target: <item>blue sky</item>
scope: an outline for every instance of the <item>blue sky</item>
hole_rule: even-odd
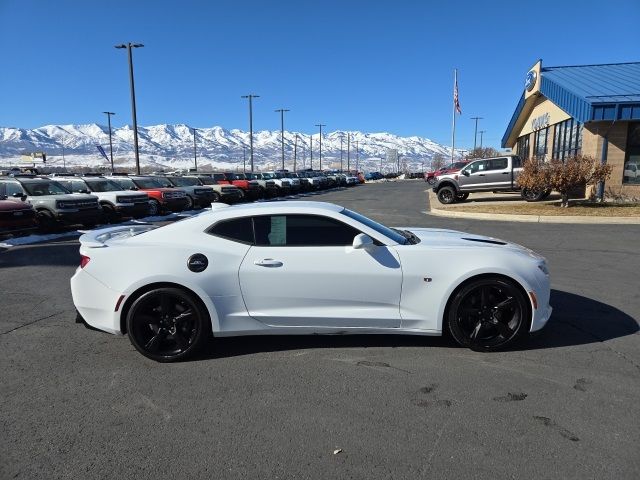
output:
[[[527,69],[540,57],[546,66],[640,61],[640,4],[639,0],[577,1],[440,1],[398,0],[252,1],[178,1],[0,0],[0,126],[32,128],[47,124],[80,123],[106,123],[102,110],[115,111],[114,126],[131,123],[126,51],[113,49],[113,45],[129,41],[145,43],[145,48],[134,50],[138,124],[183,123],[198,127],[214,126],[248,129],[247,103],[239,97],[250,92],[262,96],[254,102],[254,130],[280,128],[278,108],[291,108],[285,119],[285,129],[315,133],[317,122],[327,124],[325,131],[343,130],[386,131],[402,135],[419,135],[450,145],[453,68],[458,68],[462,115],[458,117],[457,146],[473,146],[473,116],[482,116],[485,144],[497,146],[521,93]]]

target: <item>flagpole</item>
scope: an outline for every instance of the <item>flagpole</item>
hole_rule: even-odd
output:
[[[452,139],[451,160],[452,164],[454,160],[455,142],[456,114],[456,105],[455,98],[453,98],[452,103]],[[454,96],[457,83],[457,69],[454,69]]]

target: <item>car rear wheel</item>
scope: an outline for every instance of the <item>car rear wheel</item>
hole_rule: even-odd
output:
[[[128,312],[126,321],[128,335],[133,346],[142,354],[147,357],[160,362],[170,362],[184,359],[194,354],[206,344],[211,332],[211,325],[209,316],[206,310],[194,296],[187,292],[177,288],[158,288],[145,293],[135,300]]]
[[[438,200],[443,204],[450,204],[455,203],[456,199],[456,193],[453,188],[448,186],[444,186],[438,190],[437,195]]]
[[[551,192],[546,190],[528,189],[524,189],[524,187],[521,191],[521,197],[528,202],[535,202],[540,201],[546,198]]]
[[[510,280],[500,277],[486,277],[471,281],[458,290],[451,299],[447,312],[447,322],[448,330],[459,345],[478,351],[493,351],[504,348],[520,339],[528,331],[529,323],[529,308],[525,297],[519,288]]]

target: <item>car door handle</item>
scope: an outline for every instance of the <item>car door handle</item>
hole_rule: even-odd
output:
[[[484,176],[486,175],[484,174],[479,174],[479,176],[483,177]]]
[[[254,261],[254,264],[258,266],[271,267],[279,267],[283,266],[283,262],[268,258],[267,259],[257,260]]]
[[[508,175],[511,173],[509,172],[502,172],[502,175]]]

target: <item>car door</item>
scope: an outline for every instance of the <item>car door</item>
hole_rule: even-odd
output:
[[[461,191],[469,190],[471,191],[482,190],[486,188],[486,173],[488,165],[488,160],[478,160],[471,163],[462,169],[458,177],[458,183]]]
[[[508,158],[503,157],[487,160],[487,170],[485,174],[485,184],[489,190],[501,190],[510,189],[511,185],[511,167],[510,169]]]
[[[369,250],[352,248],[353,238],[361,232],[349,225],[329,217],[314,215],[270,215],[254,217],[255,245],[251,247],[241,265],[239,275],[243,297],[250,316],[270,326],[283,327],[312,327],[343,328],[355,327],[376,328],[396,328],[400,326],[399,306],[402,278],[398,254],[382,244]]]

